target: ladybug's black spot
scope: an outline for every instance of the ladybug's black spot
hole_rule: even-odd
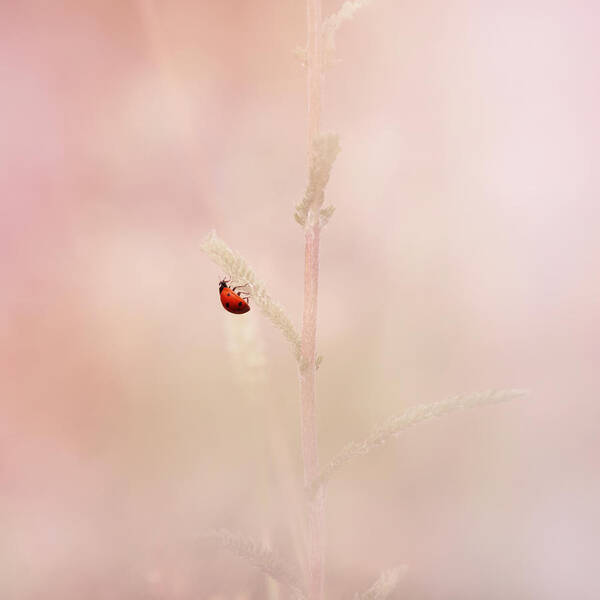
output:
[[[229,307],[229,302],[226,302],[225,306],[226,304],[226,307]]]
[[[241,307],[242,306],[242,302],[238,302],[238,306]]]
[[[230,293],[227,293],[227,296],[230,296]]]

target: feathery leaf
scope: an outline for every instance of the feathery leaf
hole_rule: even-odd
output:
[[[380,576],[368,590],[354,596],[354,600],[385,600],[393,592],[402,576],[406,573],[407,567],[403,565],[385,571],[380,574]]]
[[[320,225],[322,226],[326,225],[335,211],[335,206],[331,205],[328,206],[320,210]]]
[[[340,150],[339,138],[336,134],[330,133],[319,135],[315,140],[312,146],[309,164],[309,181],[302,200],[296,206],[294,218],[301,226],[305,226],[310,213],[315,209],[319,210],[324,200],[324,191],[329,179],[333,164]],[[330,211],[329,207],[323,210]]]
[[[337,61],[333,59],[335,51],[335,35],[341,24],[345,21],[351,20],[359,9],[370,4],[370,0],[346,0],[338,10],[323,21],[322,29],[322,33],[324,44],[324,61],[326,65],[330,65]]]
[[[371,435],[359,442],[352,442],[345,446],[322,470],[309,487],[309,491],[314,493],[318,488],[329,480],[341,469],[356,457],[367,454],[402,433],[405,429],[425,421],[468,408],[501,402],[527,395],[528,391],[515,389],[494,390],[466,395],[459,395],[443,401],[424,405],[418,405],[410,407],[398,415],[392,417],[375,429]]]
[[[243,258],[226,244],[215,232],[211,231],[201,243],[201,248],[217,265],[221,267],[230,278],[248,283],[252,291],[251,298],[253,303],[257,305],[276,327],[280,329],[292,347],[297,360],[300,358],[300,336],[290,319],[285,312],[281,305],[274,301],[268,293],[265,286],[258,278],[253,270]]]
[[[235,554],[247,560],[253,565],[277,581],[289,587],[298,599],[305,598],[304,588],[296,568],[290,566],[278,555],[268,547],[252,539],[224,529],[207,532],[203,538],[214,540]]]

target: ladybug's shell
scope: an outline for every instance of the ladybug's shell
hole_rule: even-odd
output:
[[[224,308],[228,311],[235,314],[243,314],[249,311],[250,307],[247,302],[235,293],[229,287],[224,287],[220,293],[221,302]]]

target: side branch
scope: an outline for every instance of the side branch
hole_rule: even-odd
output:
[[[346,0],[339,9],[324,20],[323,25],[323,32],[324,36],[330,35],[336,32],[344,21],[352,19],[358,10],[370,4],[370,0]]]
[[[351,20],[359,9],[369,5],[371,0],[346,0],[338,10],[323,21],[322,33],[323,37],[325,63],[328,65],[334,63],[335,43],[335,35],[343,22]]]
[[[309,219],[315,222],[309,224],[323,225],[333,212],[332,205],[321,210],[324,200],[324,194],[330,175],[333,164],[340,150],[339,137],[335,134],[330,133],[318,136],[313,141],[309,159],[309,180],[302,201],[297,204],[294,218],[303,227],[307,224],[307,220],[311,214],[317,218]]]
[[[203,537],[217,541],[223,547],[235,554],[245,559],[254,566],[280,583],[285,585],[291,589],[297,599],[306,598],[303,586],[295,568],[290,567],[272,550],[256,541],[236,533],[222,529],[209,532]]]
[[[394,591],[399,581],[405,574],[407,570],[407,566],[403,565],[382,572],[379,577],[370,588],[363,592],[354,596],[354,600],[384,600],[390,596]]]
[[[201,244],[201,249],[232,278],[239,281],[243,281],[249,284],[252,290],[252,299],[277,328],[281,330],[284,336],[291,345],[296,359],[300,361],[300,335],[280,304],[273,300],[267,291],[265,286],[255,274],[253,270],[243,258],[229,247],[213,230],[206,237]]]
[[[324,467],[308,487],[308,491],[312,494],[316,492],[340,470],[358,456],[364,455],[381,446],[407,429],[424,421],[440,417],[449,413],[473,407],[501,402],[525,396],[529,393],[525,390],[509,389],[507,390],[494,390],[466,395],[460,395],[447,400],[430,404],[413,406],[396,416],[392,417],[375,429],[373,433],[362,441],[349,443]]]

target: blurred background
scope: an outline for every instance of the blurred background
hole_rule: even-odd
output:
[[[242,317],[225,313],[218,300],[219,271],[198,248],[212,228],[249,262],[299,327],[302,307],[303,235],[292,214],[306,183],[305,73],[293,50],[305,44],[305,4],[300,0],[23,2],[0,2],[0,596],[3,600],[144,598],[236,600],[287,597],[244,561],[199,539],[205,530],[224,527],[264,541],[293,561],[303,559],[297,373],[288,345],[257,309]],[[600,531],[600,420],[598,371],[600,355],[600,169],[598,2],[376,0],[340,29],[336,38],[340,63],[330,69],[324,86],[323,129],[339,132],[342,146],[326,196],[338,209],[323,234],[319,318],[319,423],[322,460],[407,406],[491,388],[524,387],[533,391],[528,399],[453,415],[413,429],[389,445],[347,467],[328,487],[327,597],[343,599],[369,587],[381,570],[403,563],[409,567],[392,598],[432,599],[590,599],[600,597],[596,568]],[[324,0],[325,15],[337,9],[341,0]]]

